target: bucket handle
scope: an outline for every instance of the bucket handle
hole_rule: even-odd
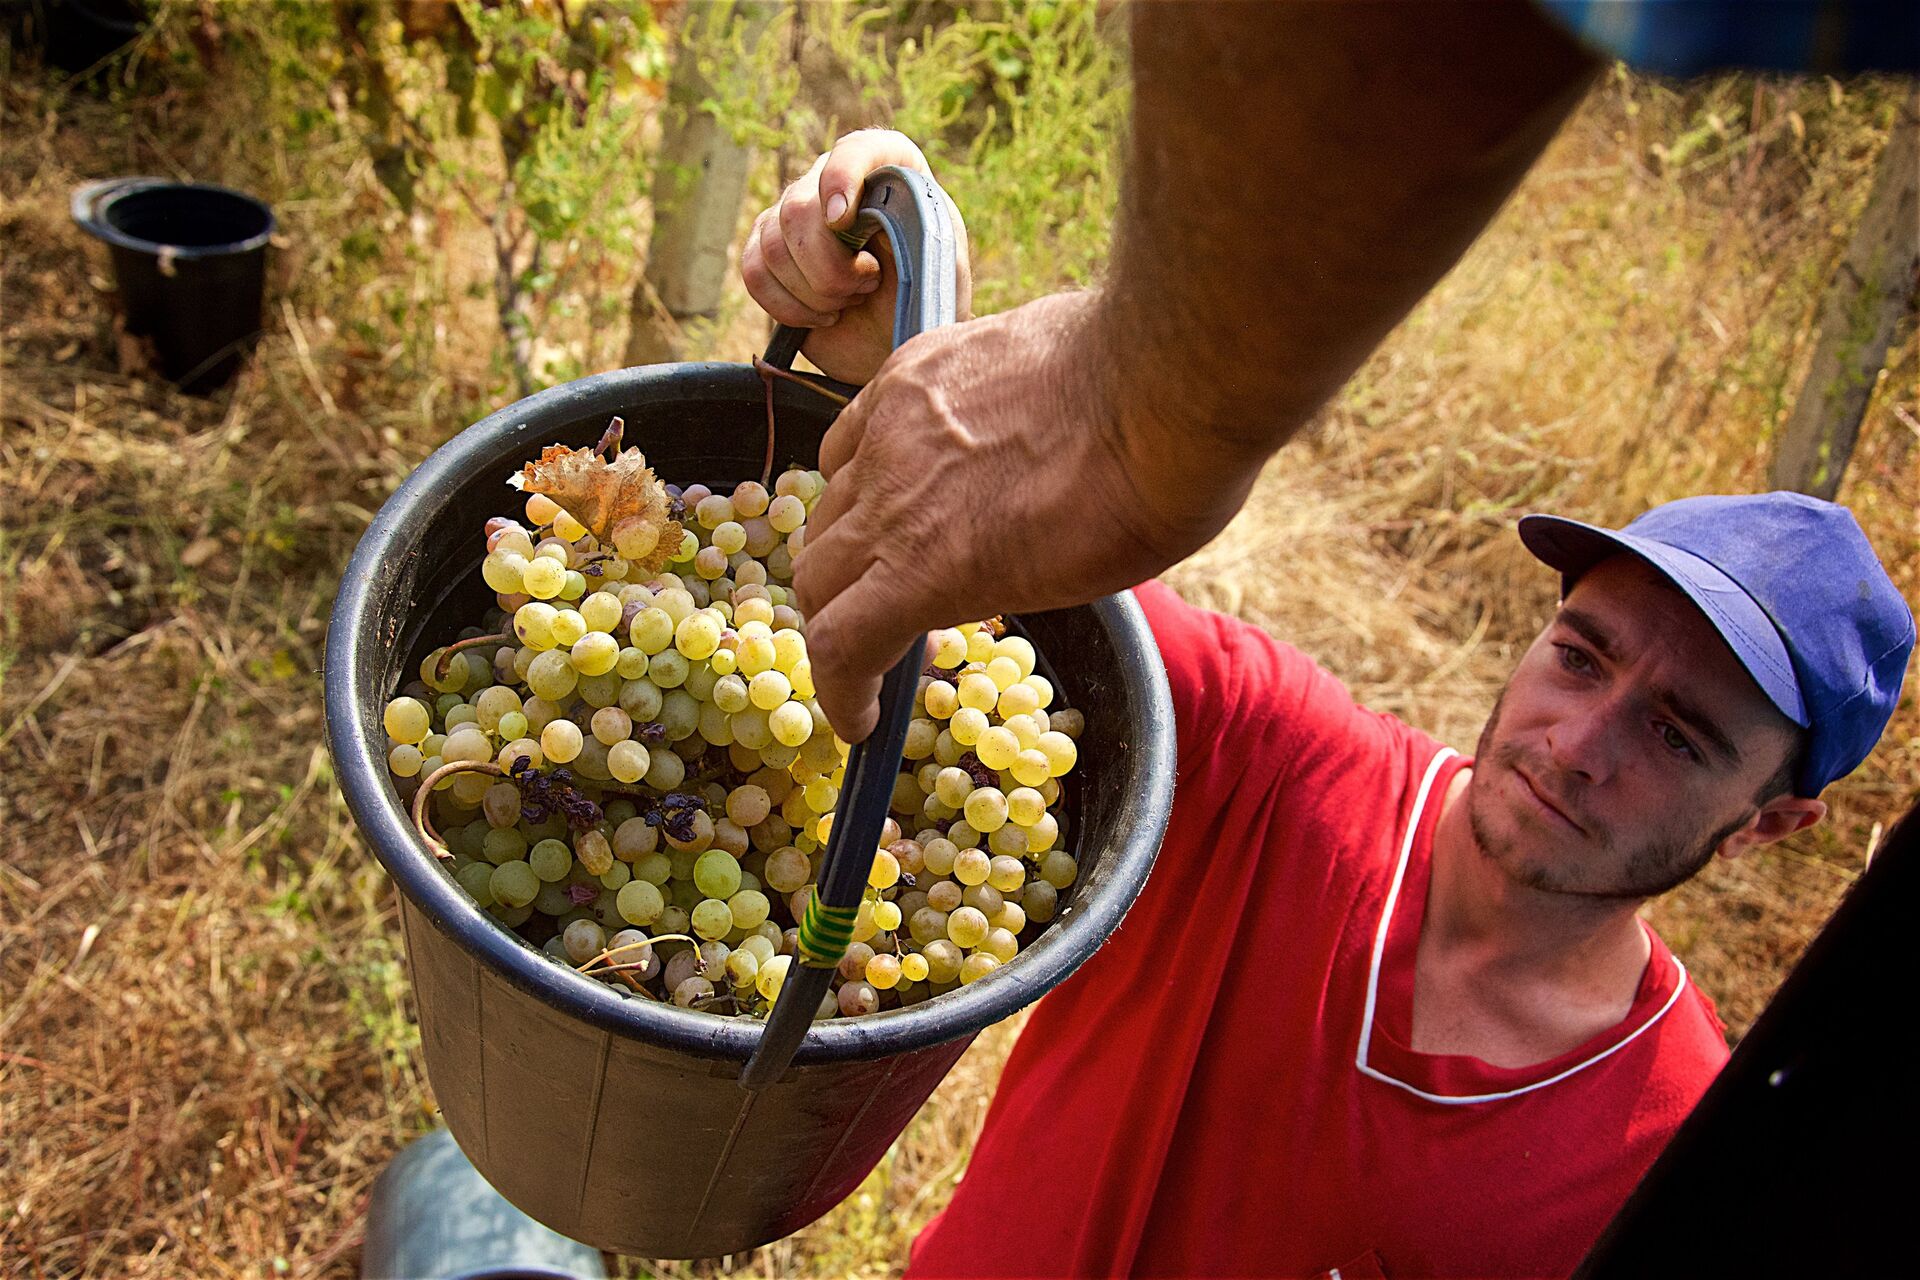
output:
[[[739,1080],[743,1088],[755,1092],[781,1078],[812,1022],[814,1013],[848,944],[891,797],[893,780],[903,753],[921,661],[917,643],[885,673],[880,696],[880,714],[873,733],[850,752],[841,799],[822,859],[816,892],[800,927],[799,962],[790,974]],[[931,176],[888,165],[868,177],[854,227],[841,238],[856,249],[883,231],[892,246],[898,280],[893,340],[896,348],[918,333],[957,320],[958,277],[957,242],[949,202]],[[779,325],[764,356],[768,363],[789,369],[808,330]]]
[[[73,221],[84,231],[102,240],[110,240],[109,228],[99,215],[99,207],[109,199],[122,194],[168,184],[166,179],[147,176],[134,176],[99,180],[83,184],[74,190],[70,199],[70,211]]]

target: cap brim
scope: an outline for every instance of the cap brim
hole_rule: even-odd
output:
[[[1632,553],[1658,570],[1699,608],[1770,701],[1793,723],[1805,729],[1811,722],[1788,648],[1768,615],[1734,579],[1696,555],[1657,541],[1556,516],[1528,515],[1518,522],[1520,540],[1539,559],[1562,573],[1566,588],[1600,562],[1620,552]]]

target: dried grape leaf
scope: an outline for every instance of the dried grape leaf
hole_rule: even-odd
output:
[[[639,575],[659,573],[681,541],[681,526],[672,518],[669,495],[638,447],[619,449],[625,422],[616,416],[596,448],[569,449],[560,445],[548,446],[536,461],[529,463],[507,480],[512,487],[547,496],[567,511],[604,545],[613,547],[615,528],[635,519],[658,531],[658,541],[644,558],[635,562]]]

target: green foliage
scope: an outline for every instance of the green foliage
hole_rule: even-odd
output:
[[[645,0],[465,0],[410,28],[393,0],[336,0],[349,104],[362,125],[374,172],[404,212],[421,202],[460,201],[486,228],[493,241],[495,302],[515,390],[524,395],[537,381],[564,380],[586,372],[580,353],[540,338],[593,306],[609,269],[629,252],[646,173],[637,140],[649,106],[649,89],[665,73],[666,41]]]
[[[734,80],[751,86],[751,96],[717,93],[713,108],[722,119],[776,119],[775,128],[746,126],[764,146],[800,144],[808,153],[791,167],[796,172],[837,137],[861,127],[897,128],[920,144],[968,223],[976,280],[975,311],[991,313],[1065,286],[1088,284],[1106,257],[1120,187],[1121,149],[1129,100],[1124,23],[1083,0],[1026,0],[981,6],[804,6],[795,12],[804,39],[766,40],[751,60],[735,60]],[[808,84],[785,50],[796,45],[819,53],[807,55]],[[816,76],[818,60],[831,70]]]

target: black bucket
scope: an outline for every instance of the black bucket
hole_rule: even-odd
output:
[[[41,0],[37,14],[47,63],[73,74],[91,71],[132,42],[148,24],[147,6],[140,0]]]
[[[1157,647],[1131,595],[1017,619],[1044,657],[1051,656],[1066,703],[1085,711],[1068,844],[1084,870],[1073,895],[1047,931],[989,977],[917,1005],[810,1028],[786,1074],[758,1096],[703,1214],[703,1192],[748,1097],[737,1081],[764,1025],[634,998],[558,964],[492,921],[420,842],[385,766],[384,704],[431,650],[493,603],[478,573],[485,519],[512,506],[506,477],[547,445],[591,446],[616,414],[664,480],[725,487],[760,475],[767,433],[766,386],[751,366],[704,363],[632,368],[555,387],[492,414],[435,451],[382,507],[348,565],[332,615],[325,663],[328,745],[349,809],[398,886],[428,1074],[448,1126],[479,1171],[513,1203],[563,1234],[612,1250],[649,1257],[715,1257],[776,1239],[808,1224],[853,1191],[979,1031],[1025,1007],[1070,975],[1117,927],[1152,867],[1170,810],[1175,750],[1171,703]],[[820,396],[777,383],[778,460],[812,460],[836,409]]]
[[[77,225],[109,245],[128,332],[152,339],[162,375],[188,393],[208,394],[231,380],[260,332],[267,247],[276,225],[270,207],[253,197],[223,187],[150,178],[122,178],[87,184],[73,193],[71,211]]]

